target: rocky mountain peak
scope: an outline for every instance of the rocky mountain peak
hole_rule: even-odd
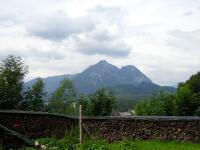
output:
[[[123,88],[126,91],[127,86],[131,86],[135,88],[139,88],[144,89],[144,88],[140,86],[146,86],[145,88],[151,87],[155,85],[149,78],[138,69],[134,66],[130,65],[124,66],[122,68],[118,68],[117,66],[111,64],[105,60],[102,60],[97,63],[93,65],[90,66],[82,72],[78,74],[74,75],[66,76],[66,75],[50,77],[42,80],[45,82],[47,92],[52,94],[59,85],[60,81],[67,77],[73,81],[79,93],[89,94],[95,92],[98,88],[105,87],[113,87],[122,86],[123,84]],[[33,80],[28,83],[25,84],[30,85],[36,82]],[[158,85],[157,84],[155,88],[159,89]]]
[[[110,64],[105,60],[101,60],[96,64]]]

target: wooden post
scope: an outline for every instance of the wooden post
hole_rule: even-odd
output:
[[[82,105],[79,105],[79,139],[81,145],[82,143]]]

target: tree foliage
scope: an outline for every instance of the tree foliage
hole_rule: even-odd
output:
[[[143,115],[160,116],[167,116],[174,115],[174,110],[175,96],[172,95],[167,93],[162,93],[161,91],[161,93],[154,95],[149,98],[138,103],[137,104],[135,108],[136,114],[139,115]]]
[[[24,90],[23,95],[23,100],[20,105],[20,109],[24,110],[35,111],[43,111],[44,109],[44,97],[46,96],[45,87],[44,83],[41,78],[38,78],[31,88],[29,87],[28,86],[26,90]]]
[[[52,98],[51,99],[49,104],[48,105],[48,111],[57,113],[68,114],[72,114],[74,111],[75,102],[77,98],[77,93],[74,85],[72,81],[68,79],[64,79],[60,84],[58,88],[54,93]]]
[[[157,97],[153,96],[152,97],[146,100],[142,101],[137,104],[135,108],[137,116],[138,115],[172,115],[187,116],[200,115],[199,111],[200,105],[200,71],[196,74],[191,76],[189,80],[188,80],[184,83],[180,83],[177,89],[177,93],[173,95],[169,94],[162,94],[155,96]]]
[[[41,111],[43,108],[44,98],[46,94],[46,92],[44,92],[45,87],[44,83],[41,78],[38,78],[36,82],[32,87],[32,91],[31,89],[33,97],[31,103],[32,101],[31,109],[35,111]]]
[[[189,80],[188,80],[184,83],[180,83],[178,88],[177,91],[177,115],[198,115],[199,112],[197,111],[200,106],[200,72],[199,72],[196,74],[191,76]]]
[[[19,105],[19,109],[24,110],[30,110],[31,102],[33,98],[32,92],[30,87],[25,88],[23,91],[23,95],[22,93],[23,97],[23,98]]]
[[[103,88],[100,89],[95,92],[95,93],[90,96],[90,106],[91,104],[90,108],[91,110],[90,114],[96,116],[107,116],[111,114],[113,109],[115,105],[115,98],[112,92],[111,91],[107,91]]]
[[[16,109],[18,108],[18,104],[22,101],[23,80],[25,76],[28,72],[28,67],[24,65],[22,60],[20,57],[16,57],[12,55],[8,55],[0,64],[0,109]]]
[[[78,105],[82,105],[82,114],[85,115],[91,115],[91,108],[90,101],[89,97],[83,94],[80,94],[78,99],[79,101],[78,100]]]

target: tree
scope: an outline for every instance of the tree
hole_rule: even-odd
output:
[[[23,92],[23,100],[20,105],[20,109],[24,110],[35,111],[42,111],[44,108],[44,97],[46,96],[46,92],[44,91],[45,87],[44,83],[41,78],[38,78],[31,88],[29,87],[26,88]]]
[[[27,87],[27,88],[23,90],[23,95],[22,93],[23,97],[23,98],[19,105],[19,109],[24,110],[30,110],[30,106],[32,105],[31,102],[33,98],[32,92],[30,87]]]
[[[91,115],[91,111],[89,110],[91,110],[90,101],[89,97],[84,95],[85,94],[80,94],[78,100],[79,100],[78,105],[82,105],[82,114],[85,115]]]
[[[41,111],[43,110],[44,100],[45,95],[46,97],[46,92],[44,92],[45,87],[44,83],[41,78],[38,78],[35,84],[32,86],[31,91],[32,98],[31,101],[31,105],[29,107],[30,110],[35,111]]]
[[[200,72],[199,72],[196,74],[191,76],[189,80],[187,80],[185,84],[187,84],[192,92],[195,93],[199,93],[200,91]]]
[[[141,116],[145,116],[149,115],[149,102],[147,100],[143,100],[139,102],[138,102],[135,107],[134,109],[137,115]]]
[[[135,108],[136,110],[136,114],[139,115],[172,115],[187,116],[200,115],[199,109],[200,107],[200,72],[196,73],[198,74],[193,75],[184,83],[179,83],[177,90],[175,95],[164,94],[162,93],[156,97],[152,97],[147,100],[138,103]]]
[[[173,94],[166,94],[164,95],[162,100],[164,101],[164,111],[166,112],[166,116],[171,116],[176,115],[176,96]]]
[[[48,111],[53,112],[67,114],[72,114],[74,110],[74,107],[73,107],[77,98],[77,94],[76,90],[72,81],[68,79],[64,79],[60,84],[57,90],[55,91],[53,96],[48,105]]]
[[[29,73],[28,72],[28,67],[24,65],[22,60],[20,57],[16,57],[13,55],[9,55],[6,59],[2,60],[2,61],[0,64],[0,109],[15,109],[17,108],[19,103],[22,101],[22,97],[23,81],[25,74]]]
[[[179,115],[198,115],[200,114],[196,111],[199,109],[200,105],[200,72],[196,73],[198,74],[193,75],[184,83],[180,83],[177,90],[176,97],[177,95],[176,108],[176,114]]]
[[[169,116],[174,115],[175,107],[175,96],[171,94],[160,92],[159,94],[155,94],[152,96],[144,100],[137,103],[135,107],[135,111],[137,115],[141,115],[142,116],[146,115],[153,116]]]
[[[98,116],[107,116],[111,114],[113,109],[115,105],[115,97],[114,97],[112,92],[111,91],[107,91],[103,88],[100,89],[95,92],[95,93],[90,96],[90,101],[91,105],[90,110],[91,108],[91,115]]]

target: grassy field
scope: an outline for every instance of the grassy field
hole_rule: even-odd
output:
[[[38,139],[39,143],[46,146],[48,150],[200,150],[200,144],[195,143],[179,142],[171,141],[173,142],[161,141],[156,141],[150,140],[152,141],[138,140],[131,140],[119,141],[111,143],[107,142],[107,141],[95,138],[90,137],[84,137],[84,141],[82,145],[79,145],[78,131],[79,130],[75,129],[70,132],[67,133],[65,137],[61,139],[51,138],[46,138]],[[20,150],[35,150],[37,149],[31,148],[23,148]],[[1,150],[1,146],[0,145],[0,150]]]
[[[76,139],[67,139],[65,138],[58,140],[47,138],[43,139],[41,139],[38,141],[46,146],[48,150],[200,150],[200,144],[187,143],[181,142],[172,142],[152,141],[135,141],[133,140],[116,142],[112,143],[109,143],[103,140],[86,140],[81,146],[79,145],[77,139],[75,142],[74,140]],[[25,148],[25,150],[35,150],[32,148]]]

